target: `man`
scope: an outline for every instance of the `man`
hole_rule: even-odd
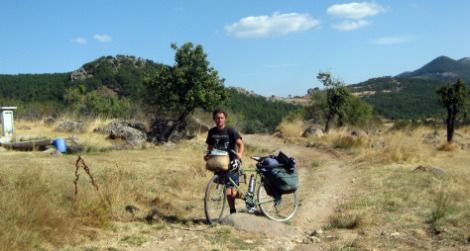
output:
[[[208,146],[208,150],[216,149],[226,151],[229,153],[230,163],[235,163],[234,160],[241,161],[242,156],[244,151],[244,145],[242,139],[240,135],[234,128],[226,126],[227,113],[224,110],[218,109],[213,112],[213,119],[215,123],[215,127],[209,130],[206,142]],[[237,194],[232,183],[227,180],[227,199],[230,209],[230,213],[236,213],[235,204],[235,198],[240,196],[240,194]],[[232,179],[239,186],[239,176],[238,172],[232,172],[229,170],[226,175]],[[206,154],[205,158],[206,162],[209,157]]]

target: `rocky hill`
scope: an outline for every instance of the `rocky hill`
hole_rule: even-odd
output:
[[[440,56],[430,62],[422,67],[416,70],[411,72],[407,72],[397,75],[397,77],[406,78],[411,78],[432,79],[446,81],[454,81],[460,78],[464,79],[468,84],[470,81],[470,58],[466,57],[456,60],[446,56]]]

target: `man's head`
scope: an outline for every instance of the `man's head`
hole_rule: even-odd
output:
[[[220,109],[216,109],[215,111],[214,109],[212,116],[213,114],[213,119],[217,127],[217,128],[222,129],[225,127],[226,120],[227,116],[227,114],[224,110]]]

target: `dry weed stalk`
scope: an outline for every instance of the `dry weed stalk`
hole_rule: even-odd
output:
[[[95,189],[99,196],[102,202],[106,205],[108,205],[106,201],[101,193],[97,184],[92,174],[91,173],[89,166],[85,163],[84,159],[79,155],[76,161],[75,178],[74,182],[75,190],[75,201],[77,201],[78,191],[78,185],[79,175],[80,177],[79,171],[80,167],[82,167],[90,178],[92,185]]]

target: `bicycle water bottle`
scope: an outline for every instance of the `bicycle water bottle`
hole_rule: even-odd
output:
[[[251,194],[253,194],[254,193],[255,179],[254,175],[252,174],[250,177],[248,189],[248,193]]]

